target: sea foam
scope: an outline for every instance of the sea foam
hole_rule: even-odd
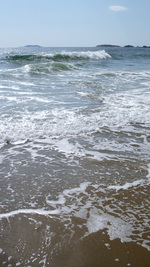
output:
[[[0,219],[6,218],[8,219],[10,217],[14,217],[15,215],[24,214],[32,214],[41,215],[45,216],[56,215],[60,213],[60,210],[59,209],[53,210],[36,209],[35,209],[17,209],[19,210],[12,211],[5,213],[0,214]]]
[[[112,185],[108,186],[108,189],[113,189],[117,191],[122,190],[127,190],[132,187],[143,186],[141,185],[145,184],[145,182],[142,178],[141,180],[134,181],[130,183],[128,182],[127,182],[123,185]]]

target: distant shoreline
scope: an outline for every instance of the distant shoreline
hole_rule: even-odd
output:
[[[150,46],[144,46],[146,45],[142,46],[138,46],[128,45],[122,46],[116,45],[106,44],[103,44],[95,46],[98,47],[103,47],[108,48],[115,47],[119,47],[132,48],[150,48]]]
[[[26,45],[23,47],[32,48],[32,47],[35,48],[41,48],[43,46],[37,45]]]
[[[112,48],[119,48],[123,47],[128,48],[150,48],[150,46],[145,46],[147,45],[142,46],[138,46],[128,45],[122,46],[118,45],[106,44],[101,44],[96,46],[97,47]],[[41,48],[44,46],[36,45],[26,45],[23,47],[30,48]]]

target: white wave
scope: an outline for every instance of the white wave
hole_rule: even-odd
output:
[[[22,145],[26,143],[27,143],[28,139],[24,139],[26,140],[21,140],[13,142],[12,141],[12,145],[17,145],[15,146],[19,145]]]
[[[29,82],[18,82],[19,84],[27,86],[37,86],[33,83]]]
[[[106,50],[101,50],[99,51],[95,51],[79,52],[62,52],[62,55],[69,55],[71,57],[80,57],[92,59],[104,59],[111,58],[111,56],[106,52],[104,51]]]
[[[132,129],[132,125],[130,126],[128,117],[129,113],[122,112],[118,113],[116,107],[110,103],[109,106],[112,105],[112,111],[110,110],[106,112],[102,110],[98,110],[90,114],[83,114],[78,112],[78,108],[76,109],[68,110],[64,108],[57,108],[47,111],[47,110],[36,112],[19,112],[18,114],[4,115],[0,117],[1,130],[0,135],[2,144],[6,144],[6,140],[10,140],[12,144],[22,143],[22,140],[31,140],[36,141],[42,136],[46,139],[50,138],[49,143],[54,149],[66,155],[66,157],[71,156],[76,156],[82,157],[87,155],[98,160],[100,160],[108,155],[105,151],[109,148],[109,152],[111,150],[115,152],[122,151],[135,151],[135,147],[130,144],[138,141],[133,139],[129,142],[118,143],[116,139],[108,140],[107,137],[96,143],[91,137],[91,133],[100,130],[102,126],[109,126],[109,128],[117,126],[123,127],[128,130]],[[85,140],[92,145],[93,149],[88,149],[83,143],[76,141],[72,142],[69,137],[73,136],[80,135],[85,136]],[[28,96],[28,101],[36,103],[39,102],[47,103],[44,98]],[[149,147],[145,140],[142,144],[138,144],[139,148],[142,149],[143,153],[149,154]],[[19,104],[24,102],[24,97],[16,98],[12,97],[8,97],[7,100],[12,101],[18,101]],[[145,116],[144,120],[150,118]],[[135,115],[131,114],[133,119]],[[47,101],[50,103],[51,99]],[[134,114],[136,115],[138,118],[138,114]]]
[[[18,90],[21,88],[17,86],[8,86],[0,85],[0,89],[5,89]],[[0,92],[4,92],[6,91],[2,91]]]
[[[26,74],[30,72],[31,68],[31,65],[29,64],[26,65],[21,68],[21,71]]]
[[[97,51],[75,51],[71,52],[67,51],[63,51],[59,53],[51,54],[53,53],[45,54],[43,55],[47,56],[52,57],[58,54],[62,55],[63,56],[68,56],[72,58],[77,57],[77,58],[94,59],[98,60],[99,59],[104,59],[111,58],[111,56],[104,50],[101,50]]]

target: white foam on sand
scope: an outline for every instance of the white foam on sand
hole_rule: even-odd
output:
[[[121,219],[110,215],[103,212],[100,214],[99,214],[97,209],[94,209],[90,211],[90,216],[87,222],[88,234],[94,233],[107,228],[109,230],[107,231],[111,240],[118,238],[121,238],[119,239],[123,242],[130,240],[127,238],[131,235],[133,228],[131,224],[127,223]]]
[[[142,206],[136,205],[136,198],[135,199],[135,203],[124,202],[124,198],[119,201],[115,198],[117,192],[115,191],[132,189],[132,194],[134,194],[135,188],[133,187],[144,185],[144,180],[139,180],[131,183],[126,183],[123,185],[111,185],[108,187],[102,184],[93,184],[90,182],[83,182],[77,187],[64,190],[57,195],[55,199],[49,194],[45,196],[45,208],[37,209],[32,208],[28,209],[20,209],[0,214],[0,220],[6,218],[13,217],[21,214],[28,215],[36,215],[49,217],[51,219],[56,218],[59,223],[63,224],[66,230],[70,231],[70,235],[75,233],[76,230],[74,220],[75,217],[82,220],[78,220],[78,226],[83,230],[81,238],[104,229],[106,229],[111,240],[118,238],[123,242],[133,241],[132,236],[135,235],[134,240],[135,242],[140,240],[142,245],[148,248],[148,245],[141,235],[141,229],[147,229],[148,221],[148,216],[147,212],[145,213],[146,206]],[[124,213],[124,206],[126,206],[127,214]],[[140,220],[137,219],[137,214],[140,213]],[[136,229],[137,234],[133,234]],[[116,190],[111,192],[111,189]]]
[[[130,188],[138,186],[143,186],[141,185],[145,184],[145,180],[141,179],[141,180],[134,181],[130,183],[128,182],[127,182],[123,185],[112,185],[108,186],[108,189],[112,189],[117,191],[122,190],[128,190]]]
[[[78,198],[77,196],[81,193],[85,194],[84,195],[88,194],[85,192],[90,183],[91,182],[83,182],[85,183],[81,183],[79,187],[71,189],[66,189],[61,193],[58,195],[58,199],[56,200],[48,200],[48,197],[46,197],[46,203],[54,208],[53,210],[38,209],[20,209],[12,211],[5,213],[0,214],[0,219],[12,217],[21,214],[35,214],[44,216],[59,215],[60,213],[63,214],[70,213],[76,209],[77,207],[78,209]],[[65,204],[68,198],[72,199],[72,198],[74,194],[77,201],[75,206],[73,202],[73,205],[69,207],[68,208]]]
[[[87,194],[86,191],[87,187],[92,183],[88,182],[83,182],[85,183],[81,183],[79,187],[71,189],[66,189],[61,193],[58,195],[58,199],[56,200],[48,200],[48,198],[49,196],[46,197],[46,203],[54,208],[58,207],[57,206],[57,205],[61,205],[61,208],[62,212],[66,213],[67,212],[68,214],[68,211],[71,212],[71,210],[73,211],[75,207],[73,204],[72,209],[70,205],[70,209],[69,210],[64,207],[65,202],[66,204],[67,198],[72,198],[74,193],[77,200],[77,196],[81,193]],[[80,201],[79,197],[78,200],[79,201]]]
[[[60,211],[59,209],[52,210],[36,209],[18,209],[18,210],[7,212],[9,213],[4,213],[0,214],[0,219],[12,217],[16,215],[23,214],[34,214],[48,216],[53,215],[57,215],[61,212]]]
[[[80,186],[75,188],[70,189],[66,189],[61,193],[58,196],[57,200],[49,200],[50,196],[46,196],[46,203],[55,209],[59,208],[61,210],[61,214],[67,229],[67,218],[72,218],[69,216],[74,216],[74,217],[83,219],[88,231],[84,234],[86,236],[92,233],[97,232],[106,228],[111,240],[116,238],[120,238],[123,242],[131,240],[129,237],[134,229],[132,225],[129,221],[124,221],[121,217],[117,217],[103,211],[103,206],[102,201],[100,197],[97,198],[97,193],[101,192],[106,194],[105,190],[101,190],[102,185],[93,185],[89,182],[85,182],[80,184]],[[98,209],[97,204],[99,207]]]

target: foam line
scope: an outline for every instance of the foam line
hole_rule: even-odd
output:
[[[23,214],[32,214],[32,215],[34,214],[46,216],[51,215],[56,215],[60,213],[60,210],[58,209],[52,210],[36,209],[20,209],[6,213],[4,213],[0,214],[0,219],[12,217],[16,215]]]
[[[110,189],[115,189],[116,191],[121,190],[121,189],[126,190],[132,187],[138,186],[139,185],[143,185],[144,181],[142,178],[141,180],[135,181],[131,183],[128,182],[123,185],[111,185],[107,188]]]

